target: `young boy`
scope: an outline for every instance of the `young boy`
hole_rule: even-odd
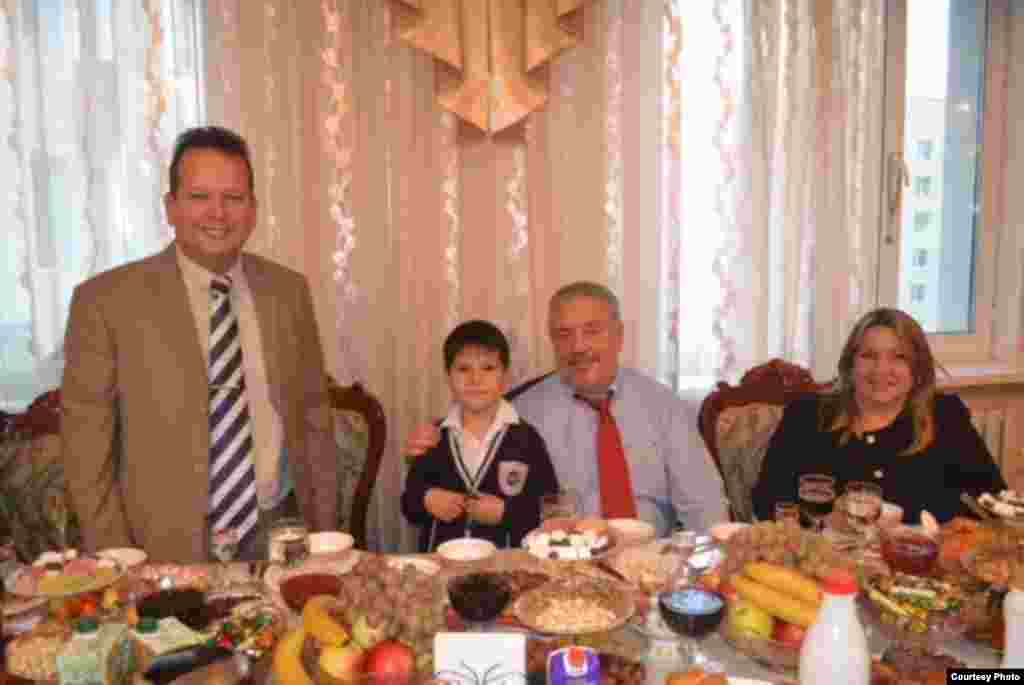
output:
[[[488,539],[500,548],[518,546],[526,533],[540,524],[540,496],[558,491],[557,479],[543,439],[533,427],[521,420],[512,405],[504,399],[510,355],[507,339],[495,325],[476,319],[456,326],[444,343],[444,359],[454,404],[441,425],[442,435],[438,445],[414,461],[402,498],[402,512],[408,521],[421,527],[419,550],[428,553],[447,540],[468,535]]]

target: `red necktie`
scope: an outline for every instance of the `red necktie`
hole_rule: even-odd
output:
[[[584,401],[599,413],[599,425],[597,435],[597,445],[602,511],[605,518],[636,518],[637,514],[629,467],[625,455],[620,432],[614,417],[610,410],[611,396],[598,402]]]

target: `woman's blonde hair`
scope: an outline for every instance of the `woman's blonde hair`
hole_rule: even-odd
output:
[[[822,405],[820,424],[825,430],[840,431],[840,444],[847,444],[853,432],[852,428],[860,410],[855,399],[853,372],[856,356],[868,331],[873,328],[884,327],[892,331],[903,345],[907,353],[913,381],[905,406],[912,419],[913,439],[903,454],[916,454],[929,446],[935,438],[934,405],[936,390],[936,364],[924,331],[915,319],[901,310],[890,308],[878,308],[867,313],[857,322],[847,340],[838,363],[838,376],[834,391],[828,395]]]

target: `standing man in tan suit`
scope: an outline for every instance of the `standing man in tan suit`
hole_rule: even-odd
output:
[[[72,503],[79,517],[87,550],[121,546],[141,546],[156,561],[194,561],[208,559],[211,531],[225,528],[244,531],[239,558],[264,557],[266,525],[279,516],[301,514],[314,530],[335,528],[337,521],[337,463],[333,449],[323,355],[308,285],[303,275],[242,250],[258,221],[253,174],[247,143],[235,133],[215,126],[187,130],[178,139],[170,169],[170,189],[165,198],[166,212],[176,240],[158,254],[95,276],[74,290],[66,338],[66,364],[62,386],[62,435],[65,470]]]

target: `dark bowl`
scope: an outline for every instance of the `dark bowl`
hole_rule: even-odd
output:
[[[718,593],[700,588],[685,588],[659,593],[658,598],[658,606],[661,617],[668,627],[678,634],[699,637],[716,628],[724,616],[726,605],[724,597]]]
[[[327,573],[306,573],[289,577],[280,583],[280,594],[289,608],[296,612],[301,613],[306,603],[312,596],[325,595],[337,596],[341,590],[342,584],[341,580],[338,576]]]
[[[933,569],[938,558],[940,549],[937,541],[922,532],[903,526],[894,526],[880,530],[882,557],[893,570],[912,575],[928,575]]]
[[[470,573],[452,578],[448,584],[448,594],[452,607],[461,618],[467,622],[478,623],[492,621],[498,617],[507,606],[511,598],[511,591],[505,580],[500,575],[489,573]]]

